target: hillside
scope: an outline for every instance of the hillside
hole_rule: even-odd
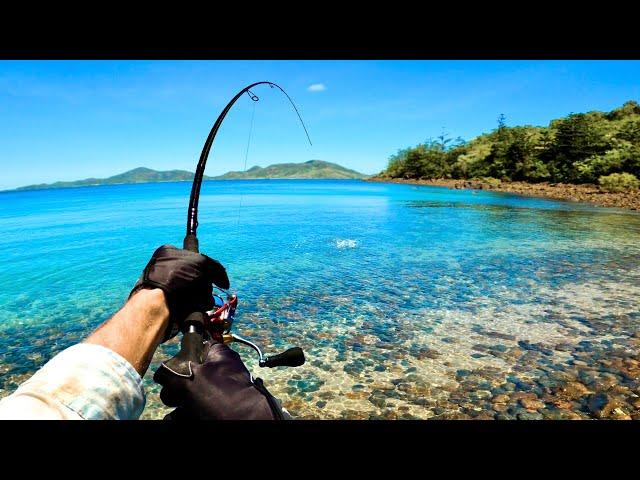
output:
[[[333,163],[317,160],[311,160],[303,163],[288,163],[276,164],[265,167],[255,166],[244,172],[236,171],[232,171],[220,176],[214,177],[216,179],[226,180],[231,179],[336,179],[361,179],[366,177],[366,175]]]
[[[353,170],[348,169],[336,164],[317,160],[312,160],[302,163],[291,163],[275,164],[264,168],[256,166],[245,172],[237,172],[233,171],[217,177],[204,176],[204,180],[255,179],[360,179],[367,176]],[[87,186],[125,184],[192,181],[194,173],[182,170],[158,171],[144,167],[140,167],[123,173],[106,178],[91,178],[74,181],[61,181],[49,184],[37,184],[20,187],[15,190],[36,190],[45,189],[68,188]]]
[[[640,105],[634,101],[629,101],[620,107],[608,112],[593,111],[585,113],[575,113],[553,120],[546,126],[507,126],[505,118],[501,115],[496,129],[465,142],[461,138],[453,141],[443,135],[436,140],[430,140],[417,146],[401,150],[391,157],[387,168],[380,176],[386,178],[415,179],[468,179],[488,177],[505,181],[546,182],[562,182],[576,184],[606,183],[610,174],[626,174],[627,183],[635,185],[631,175],[640,176]]]
[[[85,186],[104,185],[127,184],[164,182],[192,181],[194,173],[182,170],[158,171],[144,167],[140,167],[129,171],[106,178],[101,179],[97,178],[91,178],[74,181],[61,181],[49,184],[38,184],[25,186],[17,188],[16,190],[33,190],[63,188],[69,188]],[[205,179],[210,179],[210,177],[205,177]]]

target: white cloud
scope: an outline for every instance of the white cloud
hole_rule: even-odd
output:
[[[309,92],[321,92],[326,90],[327,89],[325,85],[321,83],[317,83],[309,86],[308,89]]]

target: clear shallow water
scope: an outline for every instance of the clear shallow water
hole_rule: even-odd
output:
[[[240,300],[236,331],[261,343],[270,353],[295,344],[304,347],[308,363],[297,369],[262,370],[257,367],[253,353],[241,346],[235,347],[295,416],[305,418],[554,418],[632,417],[638,416],[640,323],[640,215],[628,212],[496,193],[350,181],[274,181],[205,182],[201,195],[199,236],[202,251],[224,263]],[[187,182],[6,193],[0,193],[0,245],[4,260],[0,275],[0,396],[6,395],[58,351],[79,341],[120,307],[155,247],[165,243],[181,245],[190,186]],[[165,413],[150,373],[177,348],[174,342],[159,349],[146,379],[148,400],[144,418],[160,418]]]

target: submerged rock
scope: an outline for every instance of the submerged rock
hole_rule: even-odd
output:
[[[473,420],[494,420],[495,418],[496,417],[492,414],[488,412],[482,412],[474,417],[473,416]]]
[[[570,382],[558,388],[558,394],[563,396],[569,399],[576,399],[592,393],[594,393],[585,386],[585,385],[579,382]]]
[[[440,357],[441,355],[437,350],[427,348],[422,350],[418,353],[417,357],[420,361],[426,358],[431,359],[436,359]]]
[[[386,405],[387,400],[384,396],[380,394],[374,393],[375,394],[371,394],[368,398],[369,402],[379,408],[384,408]]]
[[[508,402],[510,398],[508,395],[504,394],[500,394],[495,396],[494,396],[492,400],[492,403],[506,403]]]
[[[536,411],[544,408],[545,404],[539,400],[538,399],[528,398],[521,398],[520,403],[523,407],[529,411]]]
[[[520,420],[541,420],[544,418],[541,413],[533,412],[522,412],[517,414],[517,419]]]
[[[598,418],[605,419],[632,419],[624,409],[623,403],[617,399],[614,398],[606,393],[599,393],[589,397],[588,404],[587,403],[589,411]]]
[[[464,413],[460,412],[447,412],[433,417],[432,418],[432,419],[437,420],[466,420],[471,418],[470,416]]]

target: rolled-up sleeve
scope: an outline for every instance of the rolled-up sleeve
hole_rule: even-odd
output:
[[[70,347],[56,355],[13,393],[0,401],[0,419],[108,419],[115,420],[138,419],[143,412],[146,400],[141,377],[131,365],[124,358],[107,348],[97,345],[83,343]]]

